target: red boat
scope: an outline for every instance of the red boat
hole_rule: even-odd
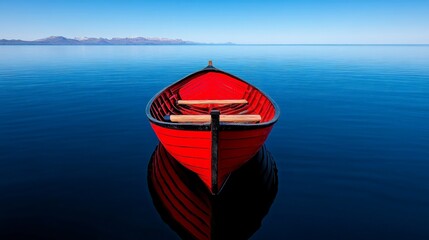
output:
[[[264,147],[242,167],[233,173],[221,193],[213,196],[202,181],[194,174],[182,166],[167,152],[160,143],[152,155],[148,168],[148,185],[154,205],[163,220],[183,239],[213,240],[218,239],[249,239],[260,227],[263,219],[267,214],[276,196],[278,187],[278,181],[276,164],[269,151]]]
[[[168,152],[179,162],[184,166],[197,174],[203,181],[213,194],[217,194],[230,174],[241,166],[255,155],[264,143],[280,113],[278,106],[271,98],[255,87],[239,78],[215,68],[209,60],[209,65],[205,68],[190,75],[167,87],[152,98],[146,108],[146,113],[157,136]]]

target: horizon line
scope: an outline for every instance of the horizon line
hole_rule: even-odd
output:
[[[14,46],[22,45],[31,46],[65,46],[63,45],[72,46],[133,46],[154,46],[159,45],[188,46],[211,45],[217,45],[240,46],[378,46],[429,46],[429,43],[177,43],[173,44],[169,43],[147,44],[95,44],[85,43],[77,44],[61,43],[57,44],[53,43],[42,44],[20,43],[22,44],[16,43],[1,44],[0,42],[0,46],[5,46],[9,45]]]

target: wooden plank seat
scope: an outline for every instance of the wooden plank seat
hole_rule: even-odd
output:
[[[224,105],[237,104],[246,104],[249,102],[245,99],[232,99],[226,100],[228,99],[224,99],[222,100],[178,100],[177,103],[179,105],[189,105],[208,104],[220,104]]]
[[[180,123],[200,123],[211,122],[211,115],[168,115],[163,118],[167,121],[175,122]],[[253,122],[260,122],[261,120],[261,116],[256,114],[236,115],[222,115],[221,113],[220,118],[220,122],[238,123]]]

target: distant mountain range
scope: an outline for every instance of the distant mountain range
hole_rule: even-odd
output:
[[[51,36],[51,37],[30,41],[11,39],[13,40],[0,39],[0,45],[190,45],[203,44],[189,41],[185,41],[181,39],[154,38],[139,37],[131,38],[113,38],[109,39],[105,38],[68,38],[61,36]]]

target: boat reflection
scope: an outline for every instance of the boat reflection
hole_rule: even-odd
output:
[[[212,195],[205,185],[196,174],[181,166],[165,149],[160,143],[153,154],[148,167],[148,183],[153,202],[162,219],[183,239],[247,239],[259,229],[263,218],[268,212],[277,193],[278,183],[276,166],[272,156],[265,146],[250,160],[238,170],[232,174],[219,195]]]

